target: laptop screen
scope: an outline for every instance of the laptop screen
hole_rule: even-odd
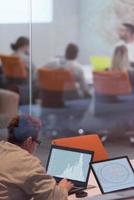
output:
[[[93,163],[92,166],[93,171],[101,189],[102,193],[105,193],[117,191],[134,187],[134,172],[132,167],[127,157],[123,157],[121,158],[117,158],[105,161]]]
[[[47,166],[47,174],[48,174],[55,177],[62,178],[60,179],[65,178],[69,180],[73,180],[81,182],[86,182],[88,177],[89,173],[90,164],[92,160],[92,152],[90,152],[82,150],[71,149],[59,147],[55,147],[53,146],[50,153],[49,160]]]

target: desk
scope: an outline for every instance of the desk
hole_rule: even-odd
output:
[[[92,189],[87,189],[86,192],[88,193],[88,197],[91,197],[101,194],[101,192],[99,188],[95,178],[92,172],[90,174],[89,181],[88,185],[93,185],[97,187]],[[70,195],[68,199],[69,200],[74,200],[79,199],[74,196],[76,195]],[[131,160],[131,163],[134,169],[134,160]],[[87,196],[86,198],[81,198],[81,200],[86,200]]]

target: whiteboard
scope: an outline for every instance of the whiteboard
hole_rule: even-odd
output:
[[[29,22],[36,23],[48,23],[52,22],[53,18],[53,0],[4,0],[0,0],[0,24],[10,24],[31,23]]]

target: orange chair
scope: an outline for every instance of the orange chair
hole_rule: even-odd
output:
[[[28,73],[25,65],[21,59],[19,57],[15,56],[4,55],[0,55],[0,57],[2,64],[3,71],[3,75],[5,79],[4,84],[3,82],[4,88],[8,88],[6,89],[16,92],[20,95],[20,99],[21,103],[29,103],[29,94],[28,77]]]
[[[108,154],[105,149],[98,135],[94,134],[92,135],[86,135],[82,136],[72,137],[57,139],[53,140],[52,143],[54,145],[68,147],[81,149],[94,151],[94,159],[92,160],[96,161],[108,159]]]
[[[73,76],[69,70],[63,69],[55,69],[45,68],[42,68],[38,69],[38,76],[39,86],[43,92],[43,105],[49,107],[60,107],[64,105],[64,92],[67,91],[72,91],[76,89],[75,84],[75,82]]]
[[[0,55],[0,58],[2,62],[3,67],[3,71],[5,75],[6,78],[11,79],[26,79],[27,77],[27,71],[25,65],[21,60],[20,58],[16,56]]]
[[[17,115],[19,106],[19,101],[20,97],[17,93],[3,89],[0,89],[0,130],[7,128],[9,122],[13,117]]]
[[[110,95],[122,95],[131,94],[132,90],[131,85],[129,78],[129,76],[127,72],[113,71],[106,71],[104,72],[95,72],[93,73],[94,83],[95,92],[99,94]]]

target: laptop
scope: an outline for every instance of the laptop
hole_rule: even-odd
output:
[[[69,193],[70,195],[79,191],[87,188],[90,171],[91,167],[91,163],[93,158],[93,152],[91,151],[84,150],[72,148],[68,148],[59,146],[52,145],[50,151],[47,163],[46,169],[48,174],[54,177],[57,183],[58,183],[64,178],[70,181],[74,184],[74,186]]]
[[[123,156],[125,157],[120,157],[102,161],[92,163],[92,170],[95,176],[98,183],[100,189],[103,195],[97,197],[97,196],[91,199],[97,200],[97,198],[101,200],[102,199],[106,200],[119,199],[130,199],[133,197],[134,199],[134,171],[132,166],[127,156]]]
[[[111,60],[110,57],[104,56],[91,56],[90,58],[90,62],[92,66],[94,71],[101,71],[99,72],[104,71],[105,71],[105,70],[110,68],[111,64]]]

